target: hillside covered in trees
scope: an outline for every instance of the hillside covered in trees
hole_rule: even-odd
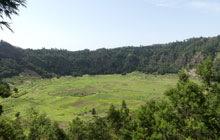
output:
[[[220,36],[209,38],[199,37],[201,38],[193,38],[182,41],[173,42],[173,43],[153,45],[149,46],[131,47],[126,47],[111,49],[100,49],[93,51],[88,50],[76,51],[71,51],[56,49],[40,49],[36,50],[30,49],[23,49],[13,46],[6,42],[2,41],[0,43],[0,78],[10,77],[18,74],[25,70],[31,70],[36,72],[44,78],[49,78],[55,76],[71,75],[76,76],[87,74],[93,75],[98,74],[114,74],[116,73],[121,74],[136,71],[140,71],[146,73],[166,74],[167,73],[177,73],[181,67],[192,68],[198,63],[203,61],[207,56],[211,56],[212,60],[214,60],[214,65],[216,69],[219,66]]]

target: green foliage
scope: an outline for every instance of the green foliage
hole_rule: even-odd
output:
[[[10,90],[4,85],[0,85],[0,97],[5,98],[9,97],[11,94]]]
[[[133,134],[133,139],[154,139],[177,139],[178,135],[177,134],[177,129],[176,122],[177,124],[177,119],[175,115],[174,108],[166,102],[157,102],[152,100],[145,105],[141,107],[141,108],[138,115],[138,121],[137,132],[136,130]]]
[[[37,72],[40,75],[45,78],[49,78],[54,77],[58,75],[64,76],[65,75],[71,75],[75,77],[81,76],[85,74],[93,75],[102,74],[120,74],[124,75],[131,72],[136,71],[140,71],[146,73],[155,73],[159,74],[176,73],[183,67],[188,68],[193,68],[197,64],[203,61],[206,57],[210,55],[213,60],[216,58],[215,65],[215,70],[219,69],[218,57],[218,53],[212,50],[218,50],[219,48],[220,36],[210,38],[193,38],[180,42],[176,42],[165,44],[148,46],[134,47],[126,47],[111,49],[99,49],[95,51],[86,50],[71,52],[72,51],[53,49],[42,49],[36,50],[28,49],[24,50],[19,48],[14,47],[8,43],[1,41],[0,44],[0,77],[11,77],[19,74],[27,69]]]
[[[130,115],[129,113],[129,109],[128,109],[126,104],[124,100],[123,99],[122,104],[120,110],[120,115],[121,127],[119,131],[119,138],[122,139],[131,140],[132,138],[132,131],[136,129],[135,128]]]
[[[133,127],[134,125],[132,121],[131,117],[129,113],[129,109],[128,109],[126,104],[124,100],[122,102],[121,108],[117,110],[118,109],[115,109],[114,105],[111,105],[108,112],[107,118],[109,126],[113,131],[112,130],[112,134],[118,136],[119,139],[123,139],[130,140],[132,139],[132,132],[135,128]]]
[[[109,111],[108,109],[107,119],[109,123],[111,128],[113,128],[114,132],[117,133],[118,133],[120,128],[121,128],[121,120],[120,116],[121,118],[120,113],[120,111],[115,109],[115,106],[112,104],[109,109]]]
[[[18,11],[19,11],[18,7],[20,6],[24,6],[24,8],[26,4],[26,0],[1,0],[0,3],[0,18],[3,20],[4,20],[4,16],[5,16],[11,19],[11,16],[15,14],[16,15],[18,15]],[[0,27],[2,30],[2,25],[6,26],[6,27],[12,31],[8,22],[4,21],[1,21],[0,23]]]
[[[66,138],[66,136],[63,130],[59,128],[58,124],[55,122],[52,123],[50,119],[46,117],[46,114],[40,114],[35,110],[30,110],[30,117],[29,115],[30,122],[29,129],[28,140],[45,139],[49,139],[58,140],[62,139],[65,140]]]
[[[30,126],[29,130],[30,129],[28,137],[29,140],[44,139],[45,139],[49,138],[50,132],[50,128],[51,122],[48,118],[47,119],[45,114],[43,114],[41,115],[36,112],[33,113],[35,114],[32,114],[30,125]]]
[[[96,115],[96,111],[94,107],[91,112],[93,114],[91,115]]]
[[[178,113],[184,117],[186,117],[190,116],[195,113],[202,113],[200,108],[203,108],[205,104],[205,96],[202,92],[198,85],[192,82],[188,82],[183,85],[179,83],[177,88],[173,88],[169,90],[165,93],[168,97],[175,108],[177,109]]]
[[[74,77],[81,77],[82,75],[82,74],[75,72],[73,72],[72,75]]]
[[[9,91],[10,89],[10,87],[8,83],[1,81],[1,78],[0,81],[0,85],[4,85]]]
[[[16,119],[17,118],[20,116],[20,112],[17,112],[15,115]]]
[[[18,89],[16,88],[15,88],[12,90],[16,93],[18,93]]]
[[[2,85],[0,81],[0,83],[0,97],[2,98],[6,98],[10,96],[11,95],[10,86],[9,88],[8,84],[4,84],[4,82]],[[3,112],[3,108],[1,104],[0,107],[0,117]]]
[[[110,140],[113,138],[110,136],[110,132],[107,126],[106,120],[104,118],[96,117],[95,117],[93,121],[89,122],[85,122],[83,121],[78,118],[73,119],[72,123],[70,123],[70,126],[68,132],[68,136],[70,140],[105,140]]]
[[[106,120],[104,118],[96,117],[94,121],[93,122],[89,122],[87,125],[87,139],[90,140],[112,140],[112,135],[111,137],[110,132],[107,126]]]
[[[213,77],[213,70],[212,72],[213,63],[211,59],[211,57],[207,57],[203,64],[198,64],[197,69],[197,74],[201,76],[201,78],[206,85],[209,86],[210,86],[211,82],[211,80]]]
[[[209,91],[207,92],[206,90],[195,83],[190,81],[187,74],[185,74],[183,68],[179,73],[179,81],[176,87],[172,88],[165,92],[169,99],[169,102],[157,102],[153,101],[149,102],[144,106],[142,106],[138,115],[138,119],[136,131],[133,132],[133,139],[159,139],[197,139],[204,140],[219,139],[220,137],[219,133],[220,127],[219,123],[220,113],[219,114],[220,106],[220,98],[219,94],[220,92],[220,88],[219,83],[211,84],[212,79],[206,78],[208,77],[213,74],[211,70],[210,59],[208,58],[201,67],[203,70],[200,71],[208,71],[207,76],[201,79],[207,83],[207,79],[211,83],[207,84]],[[204,76],[207,74],[203,72]]]
[[[22,70],[21,71],[21,66],[19,64],[18,65],[16,61],[12,59],[7,59],[9,58],[5,59],[4,58],[0,60],[0,78],[9,77],[13,76],[14,75],[18,75]]]
[[[175,108],[175,112],[177,112],[176,117],[177,119],[178,117],[178,122],[176,122],[176,126],[177,126],[182,129],[178,130],[180,134],[179,133],[180,136],[189,137],[189,136],[195,139],[202,138],[209,138],[205,135],[209,132],[206,126],[203,118],[203,114],[205,114],[207,108],[206,103],[206,98],[202,90],[197,84],[190,81],[185,81],[187,82],[179,82],[176,88],[173,88],[169,90],[165,93],[169,98],[173,107]]]
[[[42,74],[42,78],[46,78],[50,79],[56,76],[55,75],[55,74],[45,72]]]
[[[23,128],[19,122],[17,121],[13,121],[2,118],[0,118],[0,136],[3,137],[4,140],[22,140],[26,139],[26,136],[24,134]]]
[[[0,81],[0,97],[3,98],[7,98],[12,95],[11,94],[11,93],[9,85],[5,83]],[[3,112],[3,108],[1,104],[0,107],[0,117]]]
[[[184,68],[182,68],[178,73],[179,79],[179,83],[183,84],[184,83],[188,82],[189,80],[189,75],[185,73]]]
[[[49,135],[49,139],[54,140],[68,140],[68,138],[65,133],[65,131],[61,128],[59,126],[57,122],[53,122],[51,125],[50,130],[47,130],[51,132]]]
[[[3,112],[3,108],[1,104],[0,107],[0,116]]]
[[[85,140],[87,139],[87,135],[86,134],[87,128],[84,122],[78,118],[75,118],[75,120],[74,118],[70,124],[68,132],[68,135],[69,139],[74,140]]]

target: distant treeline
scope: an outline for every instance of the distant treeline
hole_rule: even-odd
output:
[[[37,50],[29,49],[23,49],[13,46],[6,42],[2,41],[0,43],[0,78],[9,77],[17,75],[26,69],[33,70],[43,77],[48,78],[55,76],[71,75],[78,76],[85,74],[95,75],[96,74],[123,74],[135,71],[140,71],[146,73],[166,74],[167,73],[177,73],[181,67],[189,68],[193,68],[198,62],[202,62],[207,56],[211,56],[216,68],[220,63],[218,56],[220,49],[220,36],[216,37],[208,38],[199,37],[201,38],[193,38],[186,40],[165,44],[161,44],[149,46],[131,47],[126,47],[111,49],[100,49],[93,51],[88,50],[88,49],[80,51],[72,51],[56,49],[41,49]]]

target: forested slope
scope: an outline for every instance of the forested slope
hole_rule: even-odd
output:
[[[147,73],[156,73],[160,74],[171,73],[176,73],[182,67],[188,68],[192,68],[199,62],[203,61],[207,56],[211,56],[214,61],[215,67],[219,65],[217,62],[218,58],[218,54],[220,51],[220,36],[209,38],[199,37],[201,38],[192,38],[187,40],[174,42],[172,43],[147,46],[133,47],[126,47],[111,49],[100,49],[93,51],[88,50],[76,51],[71,51],[55,49],[41,49],[37,50],[27,49],[23,49],[13,46],[6,42],[2,41],[0,43],[0,77],[10,77],[18,74],[26,69],[32,70],[36,72],[40,75],[44,77],[49,78],[56,75],[75,75],[88,74],[92,75],[97,74],[103,74],[124,73],[131,72],[136,70]]]

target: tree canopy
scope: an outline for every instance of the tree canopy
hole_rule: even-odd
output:
[[[99,74],[124,74],[135,71],[154,74],[158,74],[177,73],[183,66],[187,69],[193,69],[196,65],[204,60],[207,56],[211,56],[210,60],[214,62],[213,65],[216,70],[220,69],[220,65],[218,57],[220,48],[220,36],[210,38],[192,38],[184,41],[158,45],[135,47],[125,47],[110,49],[100,49],[93,51],[88,50],[76,51],[70,51],[62,49],[40,49],[36,50],[28,49],[23,49],[13,46],[6,42],[2,41],[0,43],[0,77],[4,78],[18,75],[22,72],[28,69],[33,71],[45,78],[57,77],[66,75],[79,76],[86,74],[94,75]],[[208,70],[208,65],[207,70],[203,69],[204,72]]]

